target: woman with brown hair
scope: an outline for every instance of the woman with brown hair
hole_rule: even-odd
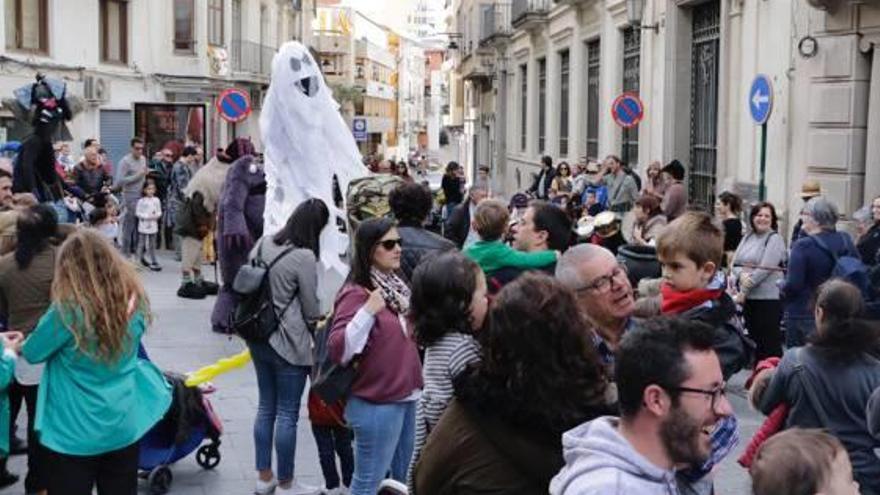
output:
[[[667,224],[667,218],[663,213],[660,204],[660,200],[655,196],[645,193],[636,201],[634,210],[635,216],[635,220],[631,237],[632,243],[640,246],[649,245],[653,245],[653,241],[660,233]]]
[[[137,488],[138,441],[164,414],[171,402],[170,388],[161,373],[152,363],[138,358],[139,344],[150,318],[149,301],[136,272],[100,234],[91,230],[81,230],[68,238],[58,251],[51,305],[23,346],[22,355],[30,363],[46,362],[46,367],[38,392],[35,430],[46,452],[46,483],[49,495],[89,495],[97,484],[98,494],[136,494]]]
[[[603,366],[594,347],[573,294],[556,280],[544,274],[525,274],[501,290],[489,312],[489,325],[477,335],[482,344],[481,362],[461,374],[455,382],[455,397],[429,436],[414,472],[415,493],[436,495],[501,494],[546,494],[550,480],[564,465],[561,440],[563,432],[608,412],[607,383]]]

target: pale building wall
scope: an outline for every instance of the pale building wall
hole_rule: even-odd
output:
[[[88,103],[85,109],[69,126],[75,140],[74,151],[85,138],[100,136],[100,110],[131,110],[135,102],[168,102],[170,92],[179,100],[206,102],[208,111],[206,116],[207,146],[221,145],[229,140],[228,125],[217,117],[213,106],[216,95],[226,87],[257,88],[268,83],[268,77],[239,73],[213,74],[208,51],[207,0],[196,0],[194,26],[195,48],[192,54],[175,53],[173,46],[173,16],[172,3],[147,0],[128,1],[128,65],[105,63],[100,60],[100,19],[98,2],[79,0],[48,0],[48,55],[37,55],[7,49],[5,45],[5,9],[0,12],[0,52],[19,62],[7,64],[7,69],[0,71],[0,95],[10,96],[14,89],[32,82],[36,70],[66,80],[70,94],[82,96],[85,76],[100,76],[109,82],[109,96],[106,100]],[[302,12],[295,12],[286,3],[266,2],[268,20],[263,42],[276,47],[293,36],[290,17],[297,16],[295,23],[310,27],[314,0],[304,0]],[[260,1],[242,0],[242,40],[260,42]],[[251,136],[259,147],[259,110],[255,110],[245,122],[238,124],[237,134]],[[224,43],[228,53],[233,38],[231,1],[225,0]],[[305,29],[301,38],[308,44],[312,38],[311,29]]]

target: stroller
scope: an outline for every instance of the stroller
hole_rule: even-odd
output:
[[[173,478],[170,465],[196,451],[196,462],[204,469],[214,469],[222,459],[219,449],[222,432],[222,424],[208,399],[204,396],[213,392],[213,388],[186,387],[185,377],[176,374],[166,373],[166,378],[173,387],[173,399],[172,404],[165,416],[140,441],[139,465],[140,477],[147,480],[151,494],[160,495],[167,493],[170,489]],[[202,446],[206,439],[210,442]]]

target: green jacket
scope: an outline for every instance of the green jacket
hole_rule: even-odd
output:
[[[99,455],[126,447],[137,441],[164,416],[171,403],[171,388],[158,368],[150,362],[139,358],[137,352],[146,324],[142,311],[135,312],[129,323],[130,338],[125,350],[116,362],[108,363],[78,349],[73,335],[61,318],[61,309],[53,303],[22,347],[22,356],[31,363],[47,363],[39,388],[35,424],[35,430],[42,445],[58,453],[81,456]],[[94,344],[87,335],[85,348],[93,348]]]
[[[8,388],[14,378],[14,369],[16,359],[11,351],[0,354],[0,457],[7,457],[9,452],[10,416],[10,409],[8,393]]]
[[[556,252],[550,250],[534,252],[524,252],[516,250],[498,239],[497,241],[479,241],[464,250],[464,254],[473,260],[482,268],[485,273],[490,273],[503,268],[512,267],[526,269],[531,269],[544,267],[557,261]]]

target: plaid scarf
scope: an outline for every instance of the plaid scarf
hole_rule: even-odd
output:
[[[371,280],[375,287],[380,289],[386,304],[391,310],[400,315],[404,315],[408,312],[411,292],[407,284],[393,272],[383,272],[375,268],[371,268]]]

